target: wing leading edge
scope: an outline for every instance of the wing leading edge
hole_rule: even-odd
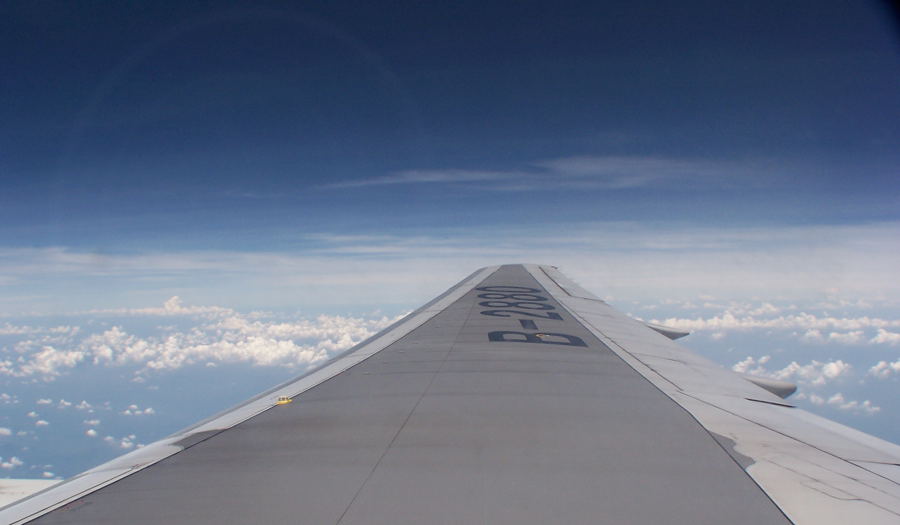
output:
[[[509,265],[481,269],[429,304],[318,369],[181,432],[87,472],[0,511],[0,521],[12,523],[243,523],[247,522],[354,523],[623,523],[846,523],[851,516],[892,524],[900,517],[900,447],[806,413],[768,391],[687,351],[657,330],[626,317],[547,266]]]

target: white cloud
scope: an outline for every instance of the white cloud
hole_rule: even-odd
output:
[[[752,316],[768,315],[772,315],[780,313],[782,309],[771,304],[772,303],[764,302],[758,307],[748,312]]]
[[[869,341],[873,343],[886,344],[893,346],[894,345],[900,344],[900,333],[891,332],[879,327],[877,335]]]
[[[764,366],[770,360],[770,356],[764,356],[758,359],[749,356],[732,366],[732,370],[741,373],[748,373],[754,375],[765,376],[786,381],[795,381],[814,386],[821,386],[850,374],[853,366],[841,360],[822,362],[814,360],[804,366],[794,361],[780,370],[769,370]]]
[[[28,418],[36,418],[38,417],[38,413],[34,411],[31,411],[26,414]]]
[[[12,433],[11,429],[4,427],[0,427],[0,436],[8,436],[12,435]]]
[[[94,362],[98,364],[120,365],[133,364],[143,365],[148,370],[174,369],[200,362],[214,361],[233,362],[249,362],[259,365],[292,364],[309,364],[324,360],[327,356],[328,347],[336,346],[334,342],[326,340],[314,346],[296,344],[293,340],[254,335],[244,332],[225,332],[221,334],[196,331],[172,334],[160,340],[142,338],[129,334],[116,327],[97,336],[93,336],[85,341],[87,350],[94,356]]]
[[[885,327],[900,326],[900,319],[888,319],[868,316],[850,317],[841,317],[826,315],[817,315],[803,312],[789,315],[769,316],[783,309],[764,302],[761,307],[755,308],[746,304],[732,304],[722,313],[710,317],[651,319],[650,322],[692,332],[710,332],[710,336],[715,339],[722,339],[728,332],[771,331],[778,330],[791,332],[790,336],[798,338],[806,343],[851,345],[882,344],[894,345],[900,343],[900,334],[887,331]],[[867,336],[866,331],[878,330],[877,336]]]
[[[51,380],[66,370],[73,368],[82,362],[85,357],[85,353],[78,350],[59,350],[51,346],[45,346],[38,352],[31,355],[29,360],[17,368],[5,367],[0,367],[0,373],[17,377],[39,376],[46,380]]]
[[[828,341],[843,344],[858,344],[864,341],[863,331],[859,330],[844,333],[834,332],[829,333],[828,337]]]
[[[231,316],[209,327],[207,333],[174,334],[159,344],[148,344],[142,341],[132,341],[122,354],[127,358],[136,354],[152,369],[173,368],[197,362],[227,362],[246,361],[258,365],[290,364],[295,365],[307,365],[324,360],[332,353],[349,347],[391,323],[393,319],[384,318],[372,321],[336,316],[319,316],[315,322],[303,320],[295,323],[263,323],[258,321],[250,322],[239,316]],[[296,344],[296,340],[316,339],[314,344]]]
[[[48,471],[44,471],[43,473],[42,471],[42,477],[50,479],[55,477],[55,474],[52,472]]]
[[[814,307],[826,310],[836,310],[849,308],[856,309],[868,309],[874,307],[869,301],[862,299],[849,300],[845,298],[837,296],[831,296],[826,300],[815,304]]]
[[[696,298],[700,293],[722,299],[751,298],[819,301],[828,288],[838,288],[840,296],[865,299],[871,304],[899,296],[900,284],[895,278],[900,259],[895,240],[900,236],[900,221],[850,226],[805,226],[768,228],[700,227],[608,221],[522,227],[445,228],[431,235],[353,236],[322,233],[316,238],[305,237],[302,250],[250,252],[216,250],[102,255],[60,247],[33,249],[0,249],[0,274],[12,275],[24,287],[45,288],[54,281],[67,283],[67,289],[82,290],[84,295],[71,294],[57,301],[0,296],[0,311],[18,312],[26,299],[29,310],[82,309],[86,301],[96,301],[95,310],[113,313],[121,310],[96,309],[149,293],[137,284],[152,279],[156,287],[203,300],[224,296],[227,305],[239,308],[262,303],[268,308],[313,308],[318,311],[335,306],[419,305],[461,278],[460,272],[501,261],[536,261],[554,264],[598,295],[629,299]],[[99,279],[121,279],[122,286],[107,294],[87,295]],[[347,257],[347,252],[367,255],[363,257]],[[828,328],[845,332],[861,328]]]
[[[772,372],[772,376],[777,379],[786,380],[796,379],[817,386],[823,385],[849,373],[852,369],[851,365],[840,360],[825,362],[821,362],[814,360],[806,365],[800,365],[794,361],[782,369]]]
[[[85,420],[84,419],[83,424],[90,426],[95,426],[99,425],[101,421],[98,419],[91,419],[89,420]]]
[[[118,326],[87,334],[67,347],[59,348],[47,345],[31,351],[24,350],[17,360],[0,361],[0,374],[19,378],[36,377],[50,381],[78,366],[137,366],[142,371],[175,369],[194,364],[247,362],[260,366],[284,365],[303,368],[322,361],[336,352],[351,347],[397,319],[385,317],[371,319],[322,315],[313,320],[280,321],[264,320],[261,315],[243,315],[226,308],[184,306],[176,297],[166,302],[162,309],[131,309],[130,314],[160,315],[164,312],[174,314],[201,314],[207,321],[184,331],[163,330],[160,336],[139,337]],[[57,408],[64,409],[73,406],[72,401],[60,400]],[[79,410],[92,410],[90,403],[83,401],[76,406]],[[47,404],[53,401],[41,399],[38,404]]]
[[[716,331],[731,330],[786,329],[805,330],[804,337],[820,340],[822,336],[820,331],[828,329],[854,330],[848,333],[830,332],[828,339],[838,342],[862,342],[863,332],[859,329],[891,327],[900,326],[900,319],[890,319],[872,318],[865,316],[853,318],[825,316],[803,313],[773,318],[760,318],[750,315],[737,317],[731,311],[709,318],[670,318],[661,320],[653,319],[649,322],[691,331],[711,330]]]
[[[746,374],[763,376],[769,374],[768,370],[763,366],[772,358],[768,354],[757,359],[751,356],[748,356],[743,360],[733,365],[732,368],[735,372]]]
[[[894,374],[900,374],[900,360],[889,362],[883,360],[880,361],[869,369],[868,374],[876,377],[880,379],[885,379]]]
[[[105,314],[120,315],[143,316],[185,316],[216,317],[235,313],[232,309],[216,306],[185,306],[181,298],[177,296],[173,296],[165,301],[161,307],[92,310],[87,312],[89,314]]]
[[[35,422],[35,426],[38,427],[45,427],[50,425],[50,423],[48,421],[44,420],[38,420]]]
[[[91,428],[87,430],[86,429],[85,433],[87,436],[91,437],[95,437],[99,434],[98,433],[95,429]]]
[[[822,334],[820,330],[812,328],[806,330],[801,337],[801,340],[809,342],[823,342],[825,339]]]
[[[17,396],[6,393],[0,393],[0,403],[7,405],[10,404],[18,404],[19,402]],[[2,366],[0,366],[0,369],[2,369]]]
[[[333,352],[349,347],[390,323],[394,319],[367,320],[337,316],[319,316],[315,321],[303,320],[292,323],[280,323],[251,321],[242,316],[232,315],[214,323],[185,332],[171,333],[160,339],[139,337],[126,333],[121,327],[114,327],[102,333],[87,337],[81,347],[85,353],[91,356],[94,363],[115,365],[140,364],[149,370],[173,369],[196,363],[219,362],[248,362],[263,366],[284,364],[304,366],[324,360]],[[312,344],[297,344],[295,340],[316,339]]]
[[[0,326],[0,335],[35,335],[44,334],[67,335],[73,335],[79,331],[79,327],[75,326],[66,326],[38,327],[23,325],[14,325],[7,322]]]
[[[822,397],[814,393],[809,395],[809,399],[811,403],[817,406],[821,406],[825,404],[826,400]],[[803,394],[801,394],[797,396],[799,397]]]
[[[881,408],[872,404],[868,399],[862,402],[846,400],[842,393],[836,393],[827,399],[827,404],[835,407],[841,410],[865,413],[871,415],[879,412]]]
[[[53,403],[53,399],[43,398],[37,400],[36,404],[41,405],[49,405]]]
[[[155,410],[151,407],[148,407],[144,409],[140,409],[137,405],[133,404],[126,409],[120,412],[121,415],[132,416],[151,415],[155,414]]]
[[[107,436],[103,438],[103,441],[115,447],[122,449],[130,449],[136,446],[136,442],[135,444],[136,436],[132,434],[121,438],[116,438],[112,436]]]
[[[4,461],[2,457],[0,457],[0,468],[7,470],[12,470],[20,466],[24,465],[24,462],[16,456],[14,456]]]

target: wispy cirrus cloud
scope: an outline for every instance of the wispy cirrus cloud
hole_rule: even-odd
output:
[[[36,327],[31,326],[15,325],[7,322],[0,326],[0,336],[7,335],[54,334],[60,334],[67,335],[76,333],[79,327],[70,326]]]
[[[407,170],[379,177],[352,180],[325,185],[323,188],[349,188],[371,186],[380,186],[406,184],[462,183],[498,181],[534,176],[538,174],[525,172],[447,169],[448,170]]]
[[[383,176],[349,180],[325,185],[320,188],[354,188],[376,186],[419,184],[453,184],[493,191],[514,191],[545,190],[549,187],[620,190],[676,183],[690,185],[700,183],[707,185],[733,184],[737,180],[750,181],[745,175],[754,174],[758,177],[770,173],[772,168],[740,162],[702,159],[688,159],[650,156],[573,156],[534,162],[519,170],[485,170],[443,169],[406,170]]]

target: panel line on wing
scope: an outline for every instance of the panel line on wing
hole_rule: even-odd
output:
[[[184,447],[175,446],[178,440],[189,440],[192,435],[203,434],[205,438],[190,444],[194,445],[267,411],[277,405],[273,397],[285,396],[293,397],[322,383],[369,358],[411,332],[434,317],[496,271],[499,267],[485,267],[476,271],[434,299],[384,330],[337,356],[316,369],[266,391],[238,405],[144,447],[119,457],[67,480],[0,509],[0,521],[6,520],[10,523],[23,523],[44,515],[145,469],[165,459],[184,451]]]
[[[740,458],[735,456],[736,449],[729,450],[719,438],[719,434],[714,433],[701,422],[698,417],[680,403],[668,392],[653,381],[629,360],[633,360],[652,373],[659,379],[670,385],[678,392],[687,395],[682,388],[629,351],[618,342],[582,317],[576,310],[560,300],[560,304],[583,326],[609,348],[611,352],[632,369],[645,381],[668,399],[701,429],[715,443],[746,477],[786,520],[792,521],[785,511],[764,488],[746,469],[745,465],[749,457],[742,454]],[[543,267],[538,267],[545,276],[559,289],[572,296],[566,289],[547,273]],[[529,267],[529,272],[540,282],[540,280]],[[592,299],[606,305],[601,299]],[[552,296],[556,296],[552,291],[546,290]],[[539,283],[546,289],[545,283]],[[648,327],[644,326],[647,330],[653,330]]]
[[[390,441],[384,449],[366,477],[362,482],[357,490],[336,522],[336,525],[341,523],[356,501],[389,452],[393,447],[397,439],[406,427],[415,412],[423,400],[428,394],[434,382],[446,364],[449,356],[453,349],[452,343],[445,351],[440,363],[437,368],[432,374],[427,385],[423,390]],[[465,326],[465,323],[461,323],[458,328],[454,340],[458,338],[459,334]],[[469,309],[469,315],[474,308],[474,303]],[[401,343],[402,339],[396,342]]]

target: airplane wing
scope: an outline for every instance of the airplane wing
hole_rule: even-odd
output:
[[[427,523],[583,523],[755,524],[767,523],[900,523],[900,447],[800,410],[782,398],[791,388],[747,379],[694,354],[672,341],[681,334],[632,320],[547,266],[509,265],[481,269],[406,318],[313,371],[194,426],[93,469],[1,510],[0,522],[49,524],[252,523],[374,524]]]

